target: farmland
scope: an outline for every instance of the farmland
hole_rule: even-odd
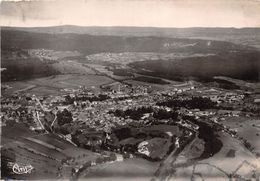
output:
[[[244,140],[248,140],[252,147],[252,151],[257,154],[260,155],[260,146],[259,148],[260,142],[260,127],[259,129],[260,120],[256,119],[250,119],[246,117],[242,118],[231,118],[222,122],[225,126],[231,127],[233,129],[237,131],[238,136],[244,139]]]
[[[49,95],[51,94],[56,95],[63,94],[61,90],[66,89],[70,89],[77,88],[80,86],[85,86],[88,88],[95,90],[99,90],[101,85],[113,82],[114,81],[104,76],[92,75],[72,75],[68,74],[66,75],[60,75],[47,77],[21,81],[17,82],[9,82],[5,83],[7,84],[12,88],[10,88],[3,94],[11,95],[12,93],[19,92],[24,92],[39,95]]]
[[[47,134],[37,135],[32,132],[22,125],[15,124],[13,125],[8,125],[2,129],[2,134],[4,135],[2,138],[2,143],[3,149],[1,150],[2,160],[3,164],[7,164],[7,162],[15,163],[32,164],[34,168],[33,172],[26,177],[32,179],[54,179],[60,177],[69,177],[71,176],[69,172],[62,176],[62,160],[67,160],[72,158],[76,158],[75,163],[80,164],[80,163],[77,159],[81,157],[83,163],[88,161],[95,160],[99,155],[95,153],[85,150],[76,147],[70,143],[65,141],[55,135]],[[14,178],[19,179],[24,178],[17,175],[13,175]],[[12,134],[12,130],[15,130],[16,134]],[[5,169],[11,169],[12,165],[11,165]],[[74,167],[69,166],[70,170]]]
[[[146,181],[150,180],[158,165],[158,163],[152,163],[142,159],[138,158],[133,158],[135,159],[130,159],[126,160],[123,162],[118,162],[110,164],[106,164],[98,166],[92,168],[87,172],[82,174],[81,176],[82,180],[84,178],[88,178],[89,180],[98,181],[111,179],[114,180],[119,180],[117,181],[124,180],[135,181],[136,179],[144,181]]]

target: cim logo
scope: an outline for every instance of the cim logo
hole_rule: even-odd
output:
[[[12,168],[13,172],[17,174],[25,174],[32,173],[30,172],[34,169],[33,166],[29,165],[24,166],[20,166],[16,163],[15,163]]]

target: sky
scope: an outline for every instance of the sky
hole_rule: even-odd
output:
[[[30,0],[2,0],[1,5],[1,26],[14,26],[29,27],[48,26],[69,25],[92,26],[130,26],[153,27],[235,27],[239,28],[244,27],[260,27],[260,0]]]

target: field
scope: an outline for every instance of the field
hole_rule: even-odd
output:
[[[16,123],[16,124],[3,127],[2,146],[1,150],[2,156],[3,164],[5,164],[5,159],[9,160],[8,162],[28,165],[32,165],[34,169],[32,173],[27,175],[29,179],[42,179],[40,178],[48,179],[52,179],[60,177],[68,178],[71,173],[71,169],[89,161],[95,160],[99,155],[90,151],[79,148],[64,140],[55,135],[49,134],[43,134],[37,135],[29,130],[25,127],[21,125]],[[66,168],[62,165],[62,160],[68,160],[72,158],[73,160],[67,168],[70,168],[70,172],[64,173],[62,174],[63,170],[59,170],[61,166],[62,169]],[[11,169],[10,166],[4,166],[7,170],[4,174],[10,173],[7,168]],[[19,175],[13,175],[15,179],[20,179]],[[14,136],[13,131],[14,129],[16,133]],[[22,176],[23,180],[25,178],[23,174]]]
[[[29,93],[37,95],[56,95],[61,93],[61,90],[66,88],[69,89],[75,89],[80,87],[78,86],[84,86],[87,88],[95,90],[100,90],[100,85],[107,84],[113,82],[111,79],[104,76],[94,75],[78,75],[69,74],[65,75],[60,75],[34,79],[21,81],[9,82],[5,82],[5,85],[6,84],[12,87],[12,88],[6,90],[3,94],[9,95],[16,92],[21,92],[24,90],[25,93]]]
[[[143,181],[150,181],[153,175],[153,174],[157,168],[159,163],[151,162],[148,161],[140,158],[132,158],[134,159],[129,159],[122,161],[124,162],[119,162],[109,163],[92,167],[89,171],[85,172],[83,172],[80,178],[87,178],[88,180],[95,181],[109,181],[107,180],[116,181],[123,181],[125,180],[130,181],[134,181],[138,180]]]
[[[104,62],[108,63],[121,64],[126,65],[133,62],[143,61],[150,60],[157,60],[161,59],[168,60],[184,58],[196,56],[202,57],[211,55],[215,55],[214,54],[202,53],[198,54],[190,52],[180,52],[170,53],[150,52],[125,52],[121,53],[104,53],[94,54],[86,56],[86,60],[87,60],[93,63],[104,63]]]
[[[237,131],[238,136],[244,138],[242,139],[248,140],[248,141],[251,145],[254,153],[258,154],[260,157],[260,121],[259,119],[255,119],[244,117],[237,118],[237,117],[230,118],[221,122],[223,124]]]
[[[82,66],[82,64],[77,62],[77,60],[73,59],[75,60],[61,61],[57,62],[52,64],[52,68],[53,68],[61,74],[71,74],[88,75],[95,75],[95,72],[89,68]]]
[[[220,138],[223,144],[222,149],[216,154],[212,157],[199,161],[195,162],[191,162],[189,167],[189,163],[185,164],[185,168],[178,166],[177,167],[178,163],[176,163],[175,167],[176,172],[172,176],[171,180],[189,180],[191,176],[197,181],[201,179],[206,178],[206,180],[227,180],[231,174],[233,178],[241,176],[245,178],[253,178],[253,171],[259,169],[259,160],[251,152],[246,149],[240,141],[229,136],[224,133],[220,133]]]

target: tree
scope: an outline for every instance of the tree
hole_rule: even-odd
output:
[[[74,99],[69,96],[71,95],[66,95],[65,98],[65,102],[69,104],[73,104],[74,100]]]
[[[171,119],[169,118],[176,119],[178,117],[178,113],[173,111],[168,111],[161,109],[160,110],[154,113],[153,116],[155,118],[160,120],[163,119]]]
[[[72,113],[70,112],[66,109],[64,109],[61,113],[60,110],[57,114],[57,121],[59,126],[61,126],[67,123],[71,123],[73,119],[72,118]]]

